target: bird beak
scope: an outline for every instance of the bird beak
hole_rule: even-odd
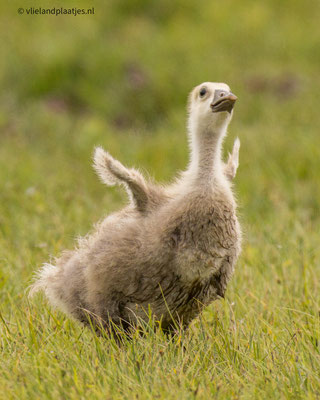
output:
[[[232,110],[237,99],[237,96],[235,95],[231,92],[221,95],[223,92],[219,90],[216,90],[215,93],[213,100],[210,106],[213,112],[217,112],[226,111],[230,113],[231,113]]]

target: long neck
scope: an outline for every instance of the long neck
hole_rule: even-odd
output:
[[[207,185],[224,180],[223,175],[223,164],[221,158],[222,144],[226,129],[225,124],[216,128],[207,128],[193,127],[193,131],[190,132],[190,136],[191,158],[188,170],[188,175],[190,174],[194,182]]]

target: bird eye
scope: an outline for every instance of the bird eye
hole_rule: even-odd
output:
[[[226,93],[224,91],[220,93],[220,97],[223,97]]]
[[[205,96],[207,92],[207,90],[205,87],[201,88],[200,92],[199,93],[199,94],[201,98]]]

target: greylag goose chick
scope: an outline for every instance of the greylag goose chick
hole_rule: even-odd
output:
[[[53,305],[86,324],[93,321],[106,328],[119,325],[127,330],[141,319],[148,322],[151,313],[164,329],[170,330],[177,320],[184,327],[206,306],[219,297],[223,297],[241,249],[241,231],[236,215],[236,203],[232,192],[231,181],[237,172],[240,141],[237,139],[227,163],[223,163],[221,154],[223,141],[233,114],[233,108],[237,98],[226,84],[207,82],[194,88],[189,97],[189,110],[188,129],[191,154],[189,166],[172,185],[162,186],[149,182],[135,169],[128,169],[100,148],[95,149],[94,166],[104,183],[109,185],[124,184],[130,199],[130,205],[118,212],[108,216],[86,237],[81,239],[74,250],[65,252],[51,264],[44,264],[32,288],[32,293],[42,290]]]

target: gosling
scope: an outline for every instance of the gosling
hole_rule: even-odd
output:
[[[222,144],[233,114],[233,108],[237,98],[226,84],[207,82],[194,88],[189,97],[189,110],[188,129],[191,154],[189,166],[172,185],[165,187],[146,180],[137,170],[126,168],[102,149],[97,147],[94,156],[94,167],[103,182],[109,185],[121,184],[126,188],[131,203],[122,210],[108,216],[94,228],[93,233],[79,240],[78,246],[73,251],[65,251],[53,264],[44,264],[32,288],[32,293],[43,290],[50,303],[85,324],[93,323],[109,331],[114,327],[120,327],[128,331],[142,320],[148,322],[151,313],[164,330],[171,331],[178,323],[185,328],[208,305],[216,299],[224,296],[227,284],[231,277],[241,250],[241,231],[236,215],[236,203],[232,192],[231,181],[237,172],[240,142],[236,140],[231,154],[225,165],[222,160]]]

